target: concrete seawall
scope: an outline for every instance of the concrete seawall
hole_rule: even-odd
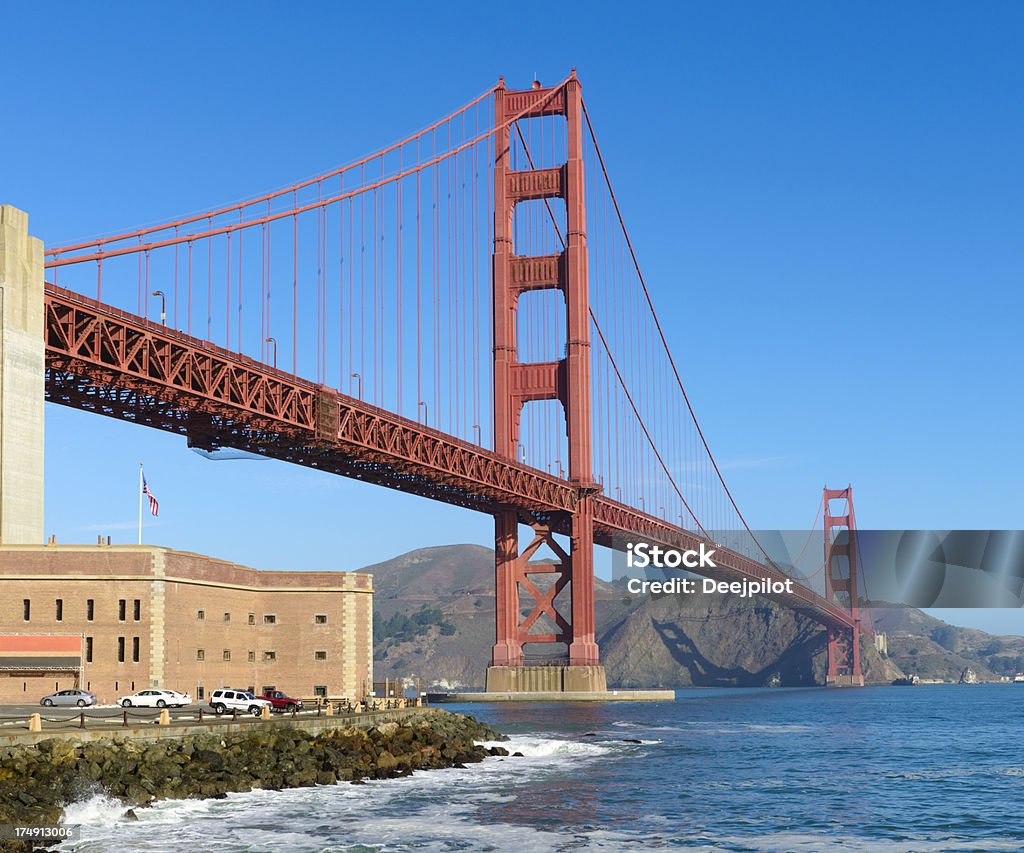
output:
[[[79,729],[77,718],[70,718],[66,725],[50,725],[43,732],[7,731],[0,735],[0,746],[20,744],[33,744],[55,738],[78,742],[125,739],[149,741],[210,733],[239,733],[264,728],[291,728],[311,733],[350,728],[366,729],[389,722],[408,723],[418,720],[428,722],[438,715],[451,715],[445,710],[428,708],[409,708],[330,716],[276,716],[266,720],[244,716],[238,718],[207,716],[208,722],[173,722],[165,726],[148,723],[135,723],[126,727],[112,724],[93,728]]]

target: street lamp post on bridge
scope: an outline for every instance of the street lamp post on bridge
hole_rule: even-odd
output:
[[[166,325],[166,294],[161,290],[154,290],[152,293],[153,296],[159,296],[161,300],[161,304],[160,321],[162,325]]]

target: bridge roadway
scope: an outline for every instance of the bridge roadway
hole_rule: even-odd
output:
[[[571,483],[332,389],[49,283],[45,287],[46,393],[50,401],[182,434],[192,447],[233,447],[358,479],[489,514],[510,506],[550,523],[559,532],[569,533],[569,520],[579,500],[580,490]],[[696,549],[710,540],[600,494],[594,498],[595,538],[598,544],[622,550],[628,540],[682,549]],[[766,596],[831,628],[852,628],[851,614],[812,590],[794,582],[792,592]],[[704,568],[698,573],[723,581],[789,579],[779,570],[716,544],[715,569]]]

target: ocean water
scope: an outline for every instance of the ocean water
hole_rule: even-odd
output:
[[[67,822],[82,825],[82,838],[59,849],[79,851],[288,851],[292,853],[385,853],[389,851],[634,851],[683,849],[713,851],[911,851],[1024,850],[1024,739],[1024,686],[979,685],[824,689],[694,690],[681,692],[676,703],[450,705],[487,721],[513,738],[505,747],[525,753],[523,758],[492,758],[468,768],[416,773],[408,778],[276,792],[255,791],[221,800],[164,802],[139,811],[138,823],[123,820],[124,807],[99,795],[68,808]]]

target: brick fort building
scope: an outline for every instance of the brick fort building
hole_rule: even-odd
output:
[[[95,693],[101,702],[115,702],[119,696],[159,686],[191,693],[196,702],[207,699],[211,690],[224,686],[256,690],[273,687],[298,697],[346,697],[357,700],[372,691],[372,577],[365,573],[260,571],[215,558],[153,546],[0,545],[0,635],[23,635],[22,646],[33,636],[79,636],[81,643],[80,669],[46,667],[46,657],[22,658],[0,654],[0,703],[34,703],[52,691],[79,686]]]

